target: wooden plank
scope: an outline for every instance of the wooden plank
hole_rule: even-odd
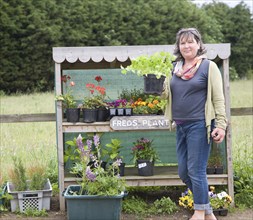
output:
[[[56,114],[54,113],[40,113],[38,114],[14,114],[4,115],[0,115],[0,123],[8,123],[25,122],[41,122],[56,121]]]
[[[253,115],[253,107],[246,107],[242,108],[231,108],[231,116],[244,116]]]
[[[122,178],[125,178],[128,185],[131,186],[176,186],[174,185],[180,186],[185,185],[179,177],[177,173],[177,166],[155,166],[154,169],[154,174],[156,175],[150,176],[140,176],[138,175],[138,171],[136,167],[126,167],[125,170],[125,176]],[[227,185],[228,183],[228,179],[227,181],[228,175],[226,174],[222,174],[218,175],[208,175],[208,179],[209,185]],[[70,175],[64,179],[65,183],[64,182],[65,189],[68,185],[73,184],[77,184],[77,182],[81,181],[81,178],[78,178],[71,175]]]
[[[33,114],[10,114],[0,115],[0,123],[10,123],[29,122],[45,122],[56,121],[56,114],[54,113],[37,113]],[[253,115],[253,107],[244,107],[240,108],[231,108],[231,116],[246,116]],[[82,122],[74,124],[72,123],[65,124],[64,122],[64,126],[66,125],[68,126],[72,124],[73,125],[80,125],[83,123],[80,123]],[[109,122],[105,122],[108,124],[105,124],[109,126]],[[104,126],[103,124],[99,124],[99,126]],[[95,123],[93,123],[88,126],[91,126]]]
[[[104,122],[86,123],[70,123],[64,122],[63,125],[63,132],[67,133],[80,132],[109,132],[114,131],[110,128],[109,123],[110,122]]]
[[[181,186],[185,185],[179,177],[178,175],[156,175],[147,177],[139,176],[125,176],[126,182],[128,186]],[[220,175],[208,175],[208,181],[209,185],[227,185],[228,183],[228,175],[224,174]],[[65,188],[69,185],[73,184],[77,184],[81,179],[80,178],[70,177],[66,177],[65,180],[64,184]]]

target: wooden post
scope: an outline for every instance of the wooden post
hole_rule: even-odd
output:
[[[63,116],[62,109],[62,102],[57,100],[56,105],[56,114],[57,120],[56,124],[57,132],[57,144],[58,164],[58,178],[59,190],[59,194],[60,210],[65,211],[65,201],[63,195],[62,197],[62,193],[64,190],[64,157],[63,150],[64,148],[62,126],[62,120]],[[61,72],[61,64],[55,63],[55,85],[56,95],[58,95],[62,94]]]
[[[231,125],[231,121],[230,102],[230,95],[229,76],[229,61],[228,59],[224,59],[223,62],[223,75],[224,89],[225,101],[226,107],[226,111],[228,122],[228,124],[226,134],[226,143],[227,157],[227,161],[228,181],[228,192],[229,194],[232,198],[234,204],[234,191],[233,176],[233,172],[232,153],[232,144]]]

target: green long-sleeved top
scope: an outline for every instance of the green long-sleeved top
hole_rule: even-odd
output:
[[[214,118],[215,120],[215,126],[222,129],[226,130],[227,124],[227,119],[225,109],[225,103],[224,99],[223,86],[221,74],[216,64],[212,61],[210,61],[208,76],[207,97],[207,99],[205,105],[205,119],[207,131],[208,142],[210,140],[211,128],[211,122]],[[172,122],[173,118],[172,111],[172,106],[171,99],[172,101],[169,78],[166,78],[165,82],[164,83],[164,91],[162,95],[162,98],[167,98],[168,101],[167,104],[165,112],[165,117],[166,117]]]

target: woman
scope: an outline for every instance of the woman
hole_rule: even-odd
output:
[[[227,125],[226,119],[223,90],[221,74],[216,64],[206,58],[205,53],[206,52],[199,32],[195,28],[181,29],[177,34],[174,54],[177,56],[170,82],[165,82],[166,90],[164,94],[168,96],[168,106],[165,114],[176,123],[176,143],[178,162],[178,169],[179,175],[182,180],[193,193],[194,197],[194,213],[190,220],[216,220],[209,202],[208,189],[208,185],[206,173],[206,168],[210,150],[211,140],[213,140],[217,143],[221,143],[225,136],[226,125]]]

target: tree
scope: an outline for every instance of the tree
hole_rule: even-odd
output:
[[[252,21],[248,21],[248,12],[243,5],[233,11],[224,6],[222,11],[215,4],[203,9],[199,8],[188,0],[130,0],[126,1],[122,0],[105,1],[97,0],[28,0],[0,0],[1,15],[0,24],[0,88],[7,93],[53,90],[54,84],[54,68],[52,58],[52,47],[65,46],[100,46],[123,45],[174,44],[177,31],[184,27],[198,27],[205,43],[218,43],[233,40],[233,56],[240,53],[251,54],[245,49],[253,45],[249,39],[252,35],[247,32]],[[237,69],[244,71],[248,68],[252,58],[248,56],[244,59],[231,58]],[[233,39],[238,36],[233,33],[232,28],[236,26],[243,35],[238,39]],[[240,24],[235,25],[230,21],[236,21],[244,23],[243,29]],[[226,14],[225,18],[226,23],[222,22],[224,10]],[[232,15],[237,12],[238,16]],[[246,66],[242,63],[248,62]],[[219,17],[215,18],[217,13]],[[245,11],[246,15],[242,16]]]
[[[231,50],[230,65],[236,69],[236,71],[241,78],[245,77],[248,70],[252,70],[253,58],[253,50],[248,48],[253,48],[253,24],[250,12],[246,5],[242,2],[233,8],[229,8],[226,4],[222,3],[218,3],[214,2],[214,3],[206,5],[203,7],[206,12],[219,22],[222,28],[221,30],[224,36],[224,40],[220,42],[231,43]]]

